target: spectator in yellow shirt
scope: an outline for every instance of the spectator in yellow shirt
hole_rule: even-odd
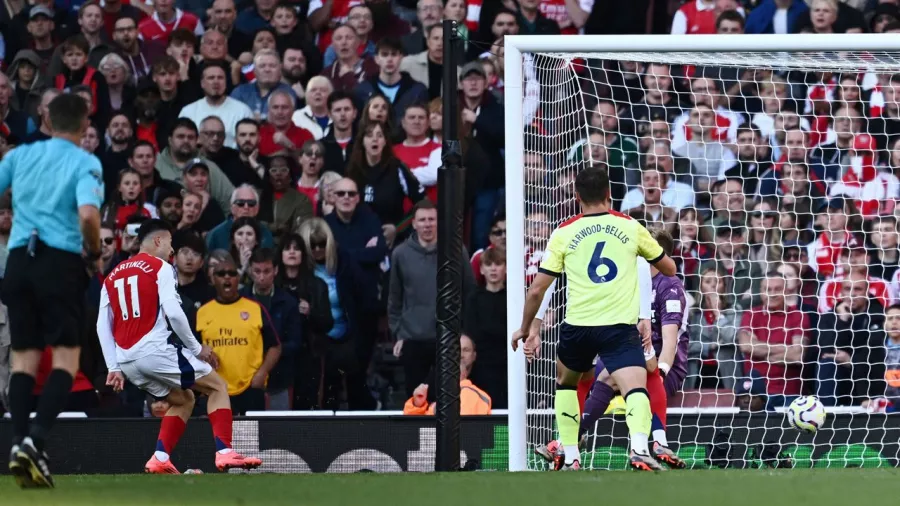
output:
[[[461,335],[460,340],[460,409],[462,415],[489,415],[491,411],[491,399],[488,394],[473,384],[468,378],[477,355],[473,341],[467,335]],[[434,415],[436,403],[427,403],[428,385],[423,383],[416,388],[411,398],[404,404],[404,414],[413,415]]]

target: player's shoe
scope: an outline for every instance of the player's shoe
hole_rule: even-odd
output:
[[[581,469],[580,461],[576,459],[572,463],[566,464],[564,454],[561,452],[556,454],[553,461],[554,467],[553,471],[576,471]]]
[[[262,462],[260,459],[252,457],[245,457],[234,451],[226,453],[216,453],[215,462],[216,468],[221,472],[225,472],[231,469],[247,469],[245,470],[255,469],[261,466]]]
[[[14,444],[11,449],[10,453],[8,466],[10,473],[14,478],[17,484],[22,488],[34,488],[35,486],[30,474],[24,466],[17,460],[16,456],[21,447],[18,444]]]
[[[171,458],[163,462],[157,459],[155,455],[145,464],[145,473],[154,474],[181,474],[173,464]]]
[[[631,469],[639,471],[667,471],[668,469],[659,464],[651,455],[642,455],[631,451],[630,462]]]
[[[672,469],[682,469],[686,468],[686,463],[674,452],[670,449],[657,443],[655,443],[652,451],[653,455],[656,460],[665,464]]]
[[[558,440],[551,440],[545,445],[538,445],[534,448],[534,452],[548,462],[553,462],[557,454],[564,454],[563,448]],[[588,440],[588,435],[585,431],[581,436],[579,440],[579,449],[583,451],[586,449]]]
[[[32,445],[24,442],[18,445],[14,445],[11,450],[10,457],[9,468],[19,486],[23,488],[54,488],[54,481],[49,470],[49,459],[45,452],[40,452]]]

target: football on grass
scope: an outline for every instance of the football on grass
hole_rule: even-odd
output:
[[[802,396],[793,401],[788,408],[787,412],[789,424],[799,430],[806,433],[815,433],[818,429],[822,427],[826,419],[826,413],[823,405],[815,396]]]

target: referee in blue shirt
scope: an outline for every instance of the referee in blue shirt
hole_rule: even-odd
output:
[[[89,124],[87,103],[75,94],[61,94],[48,105],[53,134],[51,139],[19,147],[8,153],[0,162],[0,193],[12,188],[13,223],[8,243],[9,253],[1,297],[8,307],[11,338],[11,376],[9,384],[9,405],[13,428],[13,439],[9,463],[10,470],[21,487],[53,487],[44,445],[53,423],[66,404],[79,363],[80,337],[83,327],[84,296],[89,280],[88,268],[100,267],[100,208],[104,194],[101,163],[96,157],[80,148],[80,141]],[[29,421],[30,401],[42,352],[48,345],[53,350],[53,368],[42,391],[33,421]]]

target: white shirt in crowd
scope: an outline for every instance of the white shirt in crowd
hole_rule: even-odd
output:
[[[210,116],[216,116],[223,122],[225,129],[225,140],[224,145],[232,148],[236,148],[236,144],[234,136],[237,124],[240,120],[253,117],[253,112],[247,105],[240,101],[227,96],[220,106],[211,106],[205,97],[185,106],[180,112],[179,117],[191,119],[198,127],[203,120]]]
[[[663,206],[672,208],[676,211],[680,211],[681,209],[694,206],[694,192],[692,187],[687,184],[675,181],[670,181],[665,189],[662,191],[661,202]],[[642,189],[638,187],[628,191],[623,198],[621,210],[623,212],[639,207],[644,204],[644,194]]]

